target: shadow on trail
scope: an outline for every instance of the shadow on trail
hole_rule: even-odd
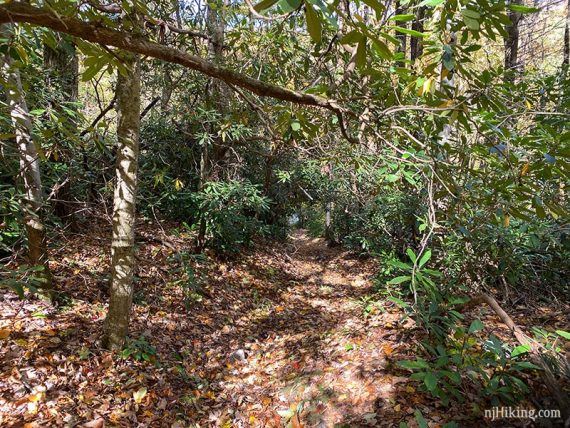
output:
[[[349,383],[361,384],[383,362],[369,357],[365,366],[347,360],[347,348],[363,329],[361,310],[355,303],[370,291],[368,277],[371,271],[361,271],[363,264],[338,248],[328,249],[323,240],[308,238],[302,231],[295,234],[288,245],[265,247],[225,263],[215,260],[203,268],[195,267],[196,274],[205,274],[201,301],[185,305],[183,288],[178,284],[180,264],[172,265],[170,256],[188,250],[188,239],[168,237],[175,245],[167,248],[148,231],[141,229],[137,259],[139,263],[130,337],[154,346],[160,365],[110,356],[99,345],[105,312],[107,280],[107,250],[98,237],[70,242],[67,247],[78,250],[59,249],[56,272],[63,288],[74,300],[70,308],[49,313],[45,320],[31,321],[28,329],[14,336],[18,343],[4,352],[4,373],[18,373],[17,368],[32,367],[25,372],[34,380],[19,384],[23,391],[6,390],[0,392],[21,401],[33,390],[58,373],[60,379],[42,397],[60,402],[59,408],[63,413],[99,416],[115,424],[130,426],[140,423],[158,427],[164,420],[220,426],[227,420],[245,426],[278,426],[288,420],[283,411],[294,405],[306,406],[302,418],[308,426],[339,419],[341,413],[350,411],[352,404],[338,384]],[[144,406],[133,406],[131,389],[147,388],[149,398]],[[121,412],[111,414],[122,399]],[[78,423],[90,422],[82,418],[72,420]],[[33,319],[31,307],[26,316]]]

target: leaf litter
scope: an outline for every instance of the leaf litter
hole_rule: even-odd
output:
[[[264,244],[232,261],[220,261],[211,253],[204,257],[172,257],[189,251],[192,237],[174,231],[158,239],[152,225],[140,224],[138,242],[138,267],[130,336],[136,349],[125,358],[102,349],[100,343],[109,285],[106,229],[94,227],[90,236],[76,236],[53,252],[53,267],[59,287],[70,297],[68,306],[55,309],[36,297],[21,302],[15,294],[4,293],[0,318],[0,426],[66,426],[267,427],[398,426],[402,421],[417,427],[415,412],[420,409],[430,427],[439,427],[453,418],[463,426],[482,425],[471,403],[454,404],[447,409],[416,391],[416,384],[407,377],[408,372],[396,366],[398,360],[414,357],[419,334],[411,320],[402,321],[403,313],[391,302],[379,303],[365,313],[362,302],[372,293],[372,281],[377,269],[374,259],[363,259],[339,248],[328,248],[323,240],[310,238],[302,231],[296,232],[286,245]],[[490,316],[485,325],[500,324]]]

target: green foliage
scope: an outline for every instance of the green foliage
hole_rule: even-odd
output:
[[[157,365],[159,364],[158,360],[157,351],[155,347],[150,344],[144,336],[140,336],[138,339],[128,338],[126,344],[124,348],[120,354],[121,358],[126,359],[132,358],[136,361],[141,362],[149,362]]]
[[[517,374],[528,367],[523,347],[509,350],[493,336],[481,342],[482,324],[476,319],[465,329],[461,315],[453,309],[458,296],[477,288],[536,292],[545,288],[568,295],[570,244],[567,189],[570,182],[569,82],[567,69],[543,63],[543,69],[528,68],[520,75],[503,68],[502,51],[491,48],[508,35],[509,13],[540,13],[536,8],[487,0],[464,2],[433,0],[400,3],[409,9],[395,16],[385,3],[369,0],[342,7],[343,3],[318,0],[263,0],[254,7],[258,13],[290,15],[263,26],[252,25],[242,4],[217,6],[225,26],[223,66],[269,83],[335,100],[344,114],[332,114],[244,94],[214,96],[211,78],[148,60],[143,63],[143,100],[160,93],[162,105],[144,117],[141,135],[139,207],[145,217],[183,222],[220,255],[234,255],[260,235],[285,238],[290,216],[296,214],[311,236],[322,236],[380,260],[381,270],[375,282],[378,291],[402,306],[428,335],[423,359],[405,363],[426,391],[445,401],[463,398],[460,386],[469,381],[485,396],[510,401],[526,391]],[[90,122],[112,97],[115,72],[125,73],[121,57],[101,46],[28,26],[18,26],[10,40],[2,40],[1,52],[11,57],[20,71],[33,125],[34,140],[42,163],[43,190],[50,195],[47,224],[67,227],[57,203],[71,203],[76,212],[90,212],[112,204],[115,121]],[[24,205],[17,185],[18,157],[7,107],[3,104],[1,122],[3,166],[0,178],[0,253],[8,257],[22,245]],[[55,12],[131,32],[138,31],[128,17],[134,11],[154,22],[168,22],[173,15],[172,5],[122,2],[125,19],[116,20],[87,5],[78,10],[74,2],[63,0],[51,5]],[[81,102],[70,101],[55,71],[45,69],[43,45],[72,51],[74,44],[82,54]],[[181,287],[186,308],[202,300],[202,278],[194,271],[197,256],[184,251],[172,256],[174,285]],[[15,272],[3,273],[2,282],[23,296],[26,287],[34,291],[34,268],[21,267]],[[127,356],[148,361],[154,349],[142,338],[129,344]],[[210,31],[200,16],[181,9],[180,18],[193,29]],[[424,52],[420,58],[408,58],[401,40],[420,41]],[[169,45],[172,34],[155,34],[150,23],[143,36]],[[211,58],[208,45],[194,40],[195,54]],[[556,350],[555,333],[536,332],[547,345]],[[421,31],[413,28],[419,7],[424,14]],[[361,301],[365,315],[373,309],[372,301]],[[420,412],[414,415],[420,427],[426,423]],[[324,227],[327,213],[332,217],[330,227]],[[68,182],[64,192],[55,191]]]
[[[8,288],[14,291],[22,300],[25,296],[26,290],[33,294],[38,292],[38,290],[45,281],[45,278],[41,276],[41,272],[44,270],[44,266],[29,266],[24,264],[12,269],[5,269],[0,272],[0,288]]]
[[[480,338],[476,335],[477,329],[470,328],[467,332],[462,326],[457,326],[445,341],[434,346],[430,343],[423,342],[424,351],[429,355],[429,360],[421,359],[414,361],[406,360],[399,362],[400,366],[414,371],[410,378],[421,382],[420,389],[440,399],[443,404],[448,404],[451,399],[464,400],[463,389],[468,386],[477,392],[482,399],[489,399],[493,405],[514,403],[518,401],[529,392],[524,380],[523,374],[529,370],[536,370],[540,368],[529,362],[524,360],[524,351],[519,348],[509,349],[496,336],[490,335],[480,347]]]
[[[380,194],[365,201],[356,215],[352,213],[342,216],[338,216],[335,222],[339,234],[347,245],[364,252],[375,252],[393,249],[401,253],[406,248],[411,245],[415,245],[418,223],[416,218],[423,213],[418,195],[401,190],[391,188]]]
[[[207,259],[201,254],[191,254],[187,252],[180,252],[169,257],[168,262],[174,263],[178,266],[171,271],[179,277],[171,283],[172,285],[181,287],[183,296],[183,302],[187,310],[190,309],[193,304],[201,302],[204,294],[202,287],[205,279],[202,274],[197,274],[192,265],[198,262],[205,262]]]
[[[441,261],[453,282],[467,281],[474,284],[504,287],[503,279],[510,286],[516,288],[522,286],[542,283],[561,290],[567,289],[565,278],[570,272],[565,261],[570,255],[568,226],[555,221],[537,221],[527,222],[515,219],[506,227],[486,222],[479,216],[470,224],[459,228],[449,233],[443,243],[442,251],[445,256]]]
[[[0,255],[6,255],[10,253],[12,248],[16,243],[20,237],[22,232],[21,218],[22,208],[20,204],[20,197],[18,196],[15,188],[9,185],[0,186]]]
[[[299,208],[299,222],[298,226],[301,228],[307,229],[310,236],[313,237],[320,237],[324,236],[325,230],[325,211],[323,207],[319,205],[305,204]]]
[[[200,155],[197,146],[193,144],[178,130],[169,125],[162,118],[146,123],[141,132],[142,141],[140,165],[140,183],[139,198],[145,201],[141,206],[141,210],[146,217],[153,219],[158,216],[178,221],[194,222],[197,214],[198,208],[192,194],[197,185],[199,178],[195,170],[186,166],[198,162]]]
[[[410,378],[420,382],[420,389],[438,398],[445,405],[449,404],[451,399],[464,401],[464,388],[468,386],[477,392],[482,399],[489,399],[493,405],[515,403],[528,393],[528,389],[521,375],[527,370],[535,370],[539,368],[524,359],[527,351],[520,346],[511,350],[493,334],[483,341],[479,333],[485,328],[479,319],[473,320],[467,329],[462,325],[464,317],[453,308],[466,299],[456,297],[434,280],[441,277],[441,273],[424,267],[431,255],[428,249],[419,259],[412,250],[408,251],[411,263],[394,262],[397,266],[408,274],[393,278],[388,284],[408,285],[416,299],[416,306],[402,305],[406,312],[430,335],[422,343],[423,352],[429,357],[400,361],[399,365],[414,372]]]
[[[257,216],[270,209],[270,200],[263,196],[256,186],[247,181],[239,181],[221,182],[217,181],[206,183],[201,191],[194,195],[200,212],[197,219],[197,225],[204,221],[207,245],[222,254],[236,254],[242,247],[251,245],[254,236],[266,234],[266,228]]]

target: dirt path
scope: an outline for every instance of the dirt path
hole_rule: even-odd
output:
[[[63,248],[53,248],[53,270],[60,286],[70,295],[70,305],[57,310],[38,300],[20,302],[14,294],[4,294],[0,314],[0,364],[0,426],[95,426],[171,426],[268,427],[397,426],[400,421],[412,421],[414,409],[422,404],[422,398],[393,363],[409,354],[412,332],[397,321],[402,315],[395,306],[373,307],[367,300],[375,268],[373,260],[361,260],[338,248],[327,248],[323,240],[310,238],[302,231],[296,232],[287,244],[272,244],[240,256],[236,261],[225,262],[188,255],[191,238],[175,230],[160,238],[155,227],[141,225],[138,242],[138,271],[129,347],[135,353],[125,360],[99,347],[108,296],[108,245],[106,228],[93,229],[90,236],[72,237]]]
[[[230,376],[219,383],[221,397],[225,397],[225,404],[214,417],[222,420],[226,411],[232,420],[245,420],[250,424],[275,426],[288,421],[294,426],[300,422],[308,426],[322,426],[366,424],[381,426],[381,420],[376,412],[392,400],[396,385],[406,379],[392,376],[384,371],[388,363],[386,356],[393,354],[396,344],[383,338],[390,333],[380,327],[390,316],[374,314],[366,319],[364,297],[370,293],[372,266],[337,248],[328,248],[322,239],[312,239],[302,231],[297,231],[292,237],[284,261],[279,257],[262,261],[269,276],[266,280],[271,290],[268,305],[262,304],[253,317],[249,314],[245,323],[238,322],[227,330],[231,352],[245,353],[245,358],[230,363]],[[390,427],[393,421],[386,421]]]

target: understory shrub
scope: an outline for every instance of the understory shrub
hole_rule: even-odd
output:
[[[203,221],[205,228],[206,245],[222,254],[229,254],[236,253],[242,246],[249,246],[256,235],[263,235],[268,233],[268,227],[257,217],[262,213],[270,209],[270,200],[263,196],[259,188],[248,181],[212,181],[206,183],[201,191],[194,195],[199,211],[195,227],[199,227]]]

